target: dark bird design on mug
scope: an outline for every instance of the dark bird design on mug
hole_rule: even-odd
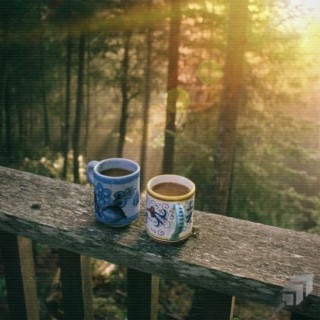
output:
[[[155,219],[155,226],[158,227],[161,225],[165,226],[168,223],[167,218],[168,214],[167,210],[163,209],[159,212],[158,213],[152,205],[151,207],[147,208],[147,210],[150,214],[151,217]]]
[[[98,183],[95,188],[96,188],[95,197],[95,203],[96,211],[101,218],[106,221],[112,221],[112,223],[116,223],[121,221],[122,219],[126,219],[127,217],[122,209],[122,208],[126,206],[128,200],[134,195],[136,190],[132,187],[129,187],[122,191],[118,191],[113,194],[113,197],[111,190],[102,186],[102,184]]]

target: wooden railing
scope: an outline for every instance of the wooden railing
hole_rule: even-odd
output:
[[[151,289],[158,276],[169,279],[175,279],[217,293],[215,297],[237,297],[276,307],[280,305],[283,299],[283,291],[293,275],[306,274],[313,274],[313,290],[298,306],[285,307],[292,310],[291,319],[320,319],[320,236],[250,222],[214,214],[195,211],[194,219],[197,230],[197,235],[178,245],[165,245],[156,243],[149,238],[144,228],[145,216],[142,212],[140,217],[128,227],[119,229],[112,229],[96,222],[92,214],[92,190],[86,187],[15,170],[0,167],[0,212],[1,254],[5,272],[8,297],[12,319],[39,319],[39,310],[36,303],[37,299],[33,270],[32,252],[28,248],[28,241],[35,241],[60,248],[61,276],[64,300],[64,318],[70,320],[92,318],[91,287],[81,267],[87,264],[82,263],[86,256],[105,260],[128,268],[128,319],[156,319],[156,294]],[[217,301],[210,301],[209,305],[213,306],[207,319],[228,319],[229,315],[218,305]]]

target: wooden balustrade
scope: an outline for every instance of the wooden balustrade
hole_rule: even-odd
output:
[[[128,267],[128,319],[156,319],[157,294],[154,285],[159,277],[178,280],[213,292],[208,298],[218,301],[224,296],[228,301],[223,308],[230,308],[229,297],[233,296],[277,307],[283,300],[283,291],[293,275],[310,274],[314,275],[312,292],[297,306],[285,307],[292,311],[292,319],[320,319],[320,237],[316,235],[284,229],[218,215],[195,211],[194,222],[198,231],[197,235],[180,244],[174,245],[159,244],[151,240],[146,233],[144,225],[146,216],[142,213],[138,219],[128,227],[117,229],[109,228],[95,221],[92,211],[92,188],[11,169],[0,167],[0,212],[1,252],[5,272],[8,297],[12,319],[39,319],[39,314],[32,262],[32,253],[22,247],[28,248],[25,238],[59,248],[60,252],[65,320],[92,319],[92,306],[90,288],[83,275],[83,256],[93,257]],[[222,304],[209,301],[210,313],[207,319],[229,319],[225,310],[221,314]]]

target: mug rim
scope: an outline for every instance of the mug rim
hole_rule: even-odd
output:
[[[147,182],[146,189],[148,194],[157,199],[167,201],[179,201],[187,199],[193,196],[195,192],[195,184],[189,179],[183,176],[174,174],[161,174],[163,175],[158,175],[152,178]],[[191,190],[187,193],[179,196],[175,196],[163,195],[158,193],[151,189],[155,185],[155,181],[159,180],[159,178],[163,182],[172,182],[172,179],[177,179],[173,181],[182,184],[186,187],[186,184],[180,182],[186,182],[188,183],[187,187]],[[163,181],[163,180],[167,180],[168,181]],[[188,187],[191,186],[191,189]],[[179,180],[179,182],[176,181]]]
[[[97,178],[102,182],[112,183],[119,184],[126,183],[131,181],[138,177],[140,172],[140,167],[138,163],[130,159],[124,158],[107,158],[100,161],[94,166],[93,171]],[[98,169],[105,163],[112,163],[116,164],[110,167],[130,170],[129,169],[117,164],[120,163],[125,163],[129,164],[134,167],[135,167],[135,170],[131,173],[127,175],[121,176],[107,176],[100,173]]]

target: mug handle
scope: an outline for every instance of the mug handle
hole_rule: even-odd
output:
[[[175,203],[173,206],[173,210],[175,214],[176,220],[176,222],[175,229],[170,238],[170,240],[175,241],[176,241],[180,240],[179,236],[182,231],[183,231],[185,224],[185,212],[184,207],[180,204]]]
[[[91,184],[94,184],[94,178],[93,171],[94,167],[98,164],[98,161],[92,160],[94,161],[90,161],[87,165],[86,170],[88,179]]]

